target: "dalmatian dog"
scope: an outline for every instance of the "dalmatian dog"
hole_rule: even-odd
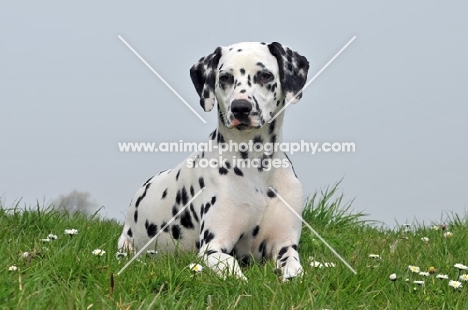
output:
[[[177,250],[197,251],[207,266],[223,277],[232,276],[246,280],[239,265],[250,260],[261,261],[272,258],[285,280],[303,273],[297,249],[302,227],[301,220],[280,200],[279,195],[300,215],[303,210],[303,198],[302,187],[286,154],[278,149],[265,147],[276,145],[282,141],[282,126],[284,113],[280,113],[273,121],[269,122],[288,101],[297,102],[302,96],[299,92],[306,82],[309,65],[307,59],[291,49],[276,42],[270,44],[246,42],[224,47],[219,47],[212,53],[200,59],[190,70],[191,79],[200,98],[200,104],[206,112],[211,111],[217,103],[218,126],[209,136],[212,148],[195,152],[173,169],[162,172],[146,181],[136,193],[130,205],[118,246],[122,249],[137,251],[159,233],[149,247],[168,254]],[[174,221],[169,221],[178,214]]]

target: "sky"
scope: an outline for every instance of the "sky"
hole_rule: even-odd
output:
[[[217,123],[216,113],[203,113],[188,71],[199,58],[213,52],[216,47],[246,41],[281,42],[304,56],[310,61],[309,80],[353,37],[357,38],[305,89],[302,101],[287,108],[283,130],[285,141],[336,142],[355,142],[355,153],[294,154],[290,157],[307,196],[322,191],[341,180],[338,193],[347,201],[353,200],[352,211],[368,213],[366,219],[380,221],[389,227],[404,223],[441,223],[452,211],[464,216],[468,205],[468,142],[468,66],[467,3],[460,1],[350,1],[345,3],[319,1],[238,1],[231,3],[213,1],[180,3],[168,2],[79,1],[17,2],[3,3],[0,18],[0,197],[4,207],[46,205],[59,196],[77,190],[90,193],[98,204],[103,206],[102,215],[122,221],[134,193],[149,177],[182,161],[189,153],[120,153],[118,142],[204,142]],[[119,34],[208,122],[204,125],[119,39]]]

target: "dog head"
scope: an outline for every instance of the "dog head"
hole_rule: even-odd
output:
[[[217,100],[221,120],[226,127],[242,130],[261,127],[275,115],[281,108],[285,101],[295,103],[302,97],[302,93],[297,94],[302,88],[306,81],[309,64],[306,58],[276,42],[270,44],[253,42],[237,43],[227,47],[219,47],[211,54],[200,59],[190,70],[191,78],[200,97],[200,103],[205,111],[211,111]]]

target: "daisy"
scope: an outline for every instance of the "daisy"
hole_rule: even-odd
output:
[[[25,252],[20,255],[24,258],[27,258],[29,256],[29,252]]]
[[[64,234],[67,234],[71,236],[78,234],[78,230],[76,229],[65,229]]]
[[[199,264],[191,263],[189,266],[190,270],[195,271],[193,272],[198,273],[202,271],[203,267]]]
[[[106,252],[104,250],[98,249],[96,249],[92,251],[92,254],[100,257],[104,255]]]
[[[426,243],[430,242],[429,241],[429,238],[427,237],[422,237],[421,240]]]
[[[452,280],[449,281],[449,286],[453,287],[455,289],[461,288],[462,286],[461,282]]]
[[[334,263],[324,263],[324,267],[334,267],[337,265]]]
[[[437,225],[433,225],[432,228],[432,230],[439,230],[440,228],[441,227]]]
[[[468,281],[468,274],[462,274],[461,276],[460,274],[459,280],[462,281]]]
[[[460,270],[468,270],[468,266],[466,266],[460,263],[458,263],[454,265],[454,267],[459,269]]]
[[[449,238],[453,236],[453,233],[452,233],[448,231],[446,232],[442,235],[446,238]]]
[[[397,279],[397,275],[394,273],[390,275],[389,278],[391,281],[396,281]]]
[[[409,265],[408,267],[411,271],[415,273],[419,273],[420,272],[420,268],[416,266]]]
[[[51,234],[50,234],[46,237],[51,240],[56,240],[58,238],[57,235]]]
[[[10,271],[17,271],[18,269],[18,267],[14,265],[11,266],[7,269]]]
[[[316,261],[312,261],[310,264],[311,267],[318,268],[322,268],[324,267],[322,263]]]
[[[158,252],[154,250],[148,250],[147,253],[148,256],[153,256],[157,254]]]
[[[434,274],[436,271],[435,267],[431,266],[429,269],[429,273],[432,274]]]
[[[120,259],[128,256],[129,255],[125,252],[117,252],[115,255],[116,259]]]
[[[378,259],[380,259],[380,255],[376,254],[369,254],[369,258]]]
[[[426,283],[423,281],[413,281],[414,284],[417,284],[422,286]]]
[[[429,272],[419,272],[419,275],[422,276],[428,277],[430,274]]]
[[[436,278],[441,279],[448,279],[448,275],[441,274],[437,274],[439,275],[436,275]]]
[[[42,242],[48,242],[52,241],[48,238],[44,238],[46,239],[41,239]]]

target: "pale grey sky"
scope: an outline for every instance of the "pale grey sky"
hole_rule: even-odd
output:
[[[118,153],[117,142],[141,142],[204,141],[216,124],[216,113],[204,113],[198,104],[198,98],[189,76],[189,68],[202,56],[209,54],[218,46],[244,41],[279,41],[310,59],[310,78],[355,34],[358,38],[307,88],[301,101],[286,110],[284,133],[286,141],[336,142],[347,141],[356,142],[356,154],[294,154],[291,158],[307,195],[324,188],[345,177],[340,188],[348,200],[355,198],[353,209],[371,214],[369,218],[383,221],[390,225],[415,220],[430,222],[439,220],[444,211],[453,210],[463,215],[468,204],[468,145],[466,137],[468,132],[468,34],[467,4],[462,1],[394,1],[312,2],[278,1],[262,2],[240,1],[226,3],[217,1],[157,4],[153,1],[135,3],[82,1],[73,3],[59,1],[19,3],[4,1],[0,13],[0,194],[7,207],[22,198],[22,206],[46,202],[75,189],[89,192],[105,209],[104,213],[121,221],[136,189],[153,174],[174,166],[186,157],[185,153],[171,154]],[[209,122],[204,124],[186,108],[172,92],[117,38],[120,34]]]

